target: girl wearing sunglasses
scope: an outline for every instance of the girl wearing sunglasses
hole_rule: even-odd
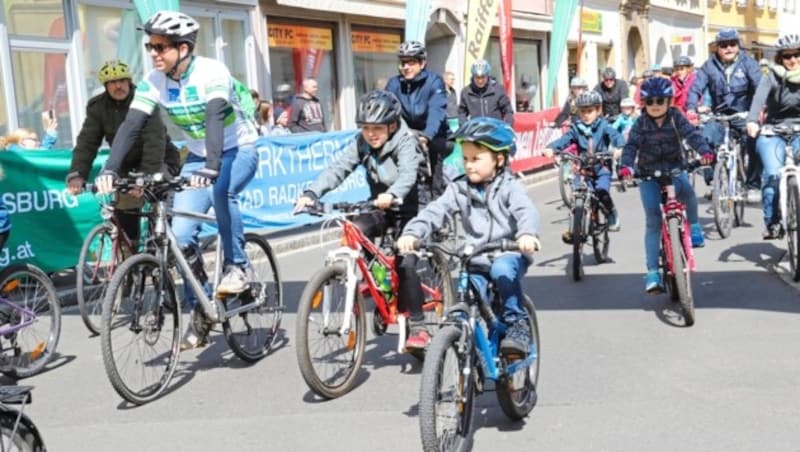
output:
[[[657,169],[663,173],[678,168],[685,168],[686,158],[681,140],[685,138],[690,146],[702,156],[701,161],[705,164],[712,163],[714,156],[709,146],[695,127],[691,125],[681,112],[672,106],[674,92],[671,81],[662,77],[652,77],[641,84],[640,91],[644,106],[644,114],[640,115],[630,130],[628,141],[624,147],[621,161],[620,178],[629,179],[634,175],[634,163],[639,174],[653,174]],[[661,188],[656,180],[643,180],[640,184],[640,195],[646,218],[645,241],[645,250],[647,271],[646,282],[646,292],[651,293],[660,293],[664,291],[664,285],[658,267],[660,235],[662,219],[660,207],[661,197]],[[682,171],[673,181],[676,189],[677,198],[686,206],[686,213],[691,226],[691,238],[693,247],[704,247],[704,240],[702,228],[698,221],[698,211],[696,197],[686,172]]]
[[[753,138],[757,137],[760,128],[758,120],[763,108],[766,107],[766,124],[800,124],[800,68],[800,34],[786,34],[777,40],[775,63],[761,79],[752,101],[747,120],[747,134]],[[762,205],[765,227],[763,239],[775,239],[781,237],[780,215],[777,195],[780,169],[785,159],[785,143],[783,138],[775,136],[759,136],[756,141],[756,149],[763,163],[762,180]],[[796,159],[800,150],[800,137],[794,136],[792,143]]]

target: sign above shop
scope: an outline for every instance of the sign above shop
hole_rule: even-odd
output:
[[[377,32],[357,31],[353,30],[351,34],[351,44],[354,52],[387,53],[396,53],[401,43],[401,38],[400,34],[381,33]]]
[[[602,33],[602,13],[598,11],[589,10],[584,8],[581,15],[581,29],[585,32],[589,32]]]
[[[333,50],[332,30],[328,28],[275,24],[268,24],[268,42],[270,47]]]
[[[672,45],[693,43],[694,39],[693,35],[672,35],[670,41]]]

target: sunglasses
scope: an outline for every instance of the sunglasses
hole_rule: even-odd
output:
[[[723,41],[725,42],[721,42],[717,43],[717,47],[725,49],[724,48],[734,47],[738,46],[738,42],[734,41]]]
[[[656,104],[660,106],[665,104],[667,101],[667,99],[662,97],[657,97],[655,98],[649,98],[645,100],[645,102],[647,106],[651,106],[654,104]]]
[[[790,54],[781,54],[780,56],[782,60],[787,61],[792,59],[796,59],[800,58],[800,53],[792,53]]]
[[[147,52],[151,52],[151,51],[155,50],[157,54],[161,54],[165,51],[170,49],[175,48],[175,46],[167,44],[157,44],[145,43],[144,45]]]
[[[411,66],[415,66],[421,64],[420,60],[412,59],[410,60],[402,60],[398,63],[400,67]]]

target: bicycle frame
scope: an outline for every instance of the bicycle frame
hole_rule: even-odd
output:
[[[677,217],[682,226],[682,244],[687,257],[688,266],[690,271],[695,271],[695,263],[691,241],[691,235],[690,228],[685,226],[689,224],[685,211],[685,206],[676,198],[674,185],[670,184],[664,186],[663,190],[666,194],[667,198],[666,203],[662,203],[662,221],[661,236],[662,244],[667,259],[667,263],[669,271],[674,274],[674,257],[672,254],[668,229],[668,220]]]
[[[36,314],[31,310],[13,303],[2,297],[0,297],[0,304],[13,310],[21,314],[19,322],[13,325],[3,324],[0,328],[0,336],[10,335],[19,331],[36,322],[37,318]]]
[[[784,164],[780,169],[779,192],[779,203],[781,214],[781,223],[784,229],[787,230],[787,217],[788,183],[789,179],[793,177],[800,182],[798,179],[798,166],[795,164],[793,156],[793,149],[791,145],[791,140],[788,140],[786,146],[786,154]],[[800,197],[800,190],[798,190],[798,197]]]

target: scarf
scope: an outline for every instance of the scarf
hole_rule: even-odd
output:
[[[789,82],[795,84],[800,84],[800,68],[795,69],[788,72],[785,67],[781,65],[774,65],[772,68],[776,76]]]

